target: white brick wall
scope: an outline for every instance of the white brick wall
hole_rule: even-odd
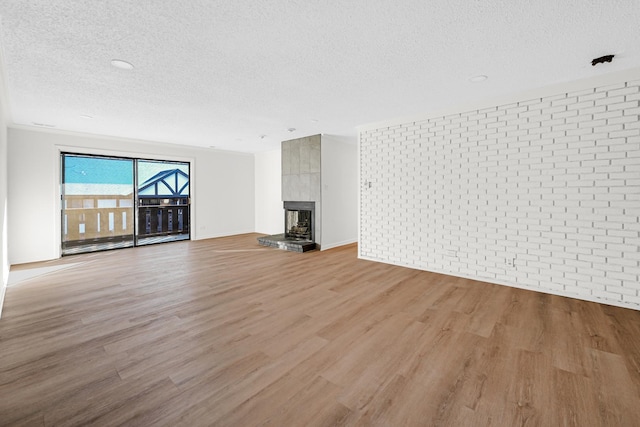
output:
[[[360,258],[385,262],[640,309],[640,80],[536,99],[360,132]]]

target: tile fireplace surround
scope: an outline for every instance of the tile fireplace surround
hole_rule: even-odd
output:
[[[302,239],[298,236],[293,236],[287,228],[285,216],[285,233],[258,238],[260,245],[271,246],[293,251],[302,252],[318,248],[321,241],[322,224],[321,211],[321,134],[282,142],[281,154],[282,168],[282,197],[286,216],[288,211],[305,210],[312,210],[311,227],[310,239]]]

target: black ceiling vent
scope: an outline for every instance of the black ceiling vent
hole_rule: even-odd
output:
[[[606,55],[601,57],[593,59],[591,62],[592,66],[594,66],[598,64],[608,62],[608,63],[612,62],[613,59],[615,55]]]

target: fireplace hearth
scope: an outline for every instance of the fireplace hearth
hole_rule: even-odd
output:
[[[258,242],[262,245],[276,247],[290,251],[303,252],[316,249],[315,239],[315,202],[284,201],[284,227],[285,233],[271,236],[267,236],[258,238]]]

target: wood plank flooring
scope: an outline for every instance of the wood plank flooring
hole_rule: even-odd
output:
[[[157,426],[592,426],[640,426],[640,312],[356,259],[356,245],[301,254],[260,247],[254,234],[200,241],[182,242],[71,257],[19,268],[34,268],[68,263],[73,265],[8,287],[0,328],[0,425],[5,426]]]

